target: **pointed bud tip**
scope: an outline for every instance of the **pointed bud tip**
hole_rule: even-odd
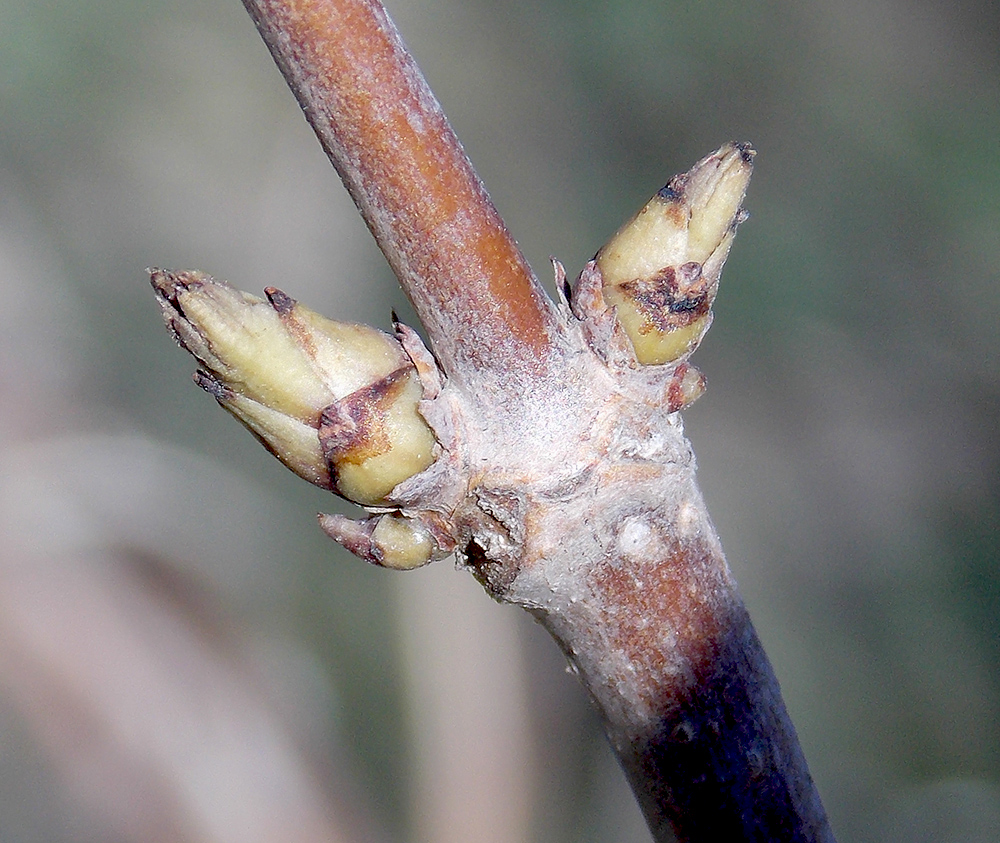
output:
[[[218,401],[223,403],[233,397],[233,391],[212,374],[204,370],[200,369],[193,374],[193,379],[196,384],[211,395]]]
[[[279,315],[284,315],[290,313],[294,308],[297,302],[278,288],[270,286],[264,289],[264,293],[268,301]]]
[[[720,148],[697,164],[691,169],[696,170],[705,165],[720,165],[725,168],[736,167],[748,167],[752,169],[754,159],[757,153],[750,142],[730,142],[723,144]]]
[[[147,271],[149,275],[151,284],[158,297],[166,300],[176,307],[178,296],[183,292],[209,284],[217,284],[224,286],[209,276],[196,271],[174,271],[157,268],[148,268]]]
[[[753,160],[757,153],[750,142],[745,141],[732,144],[740,154],[745,163],[752,166]]]
[[[695,164],[689,171],[673,177],[650,201],[603,246],[594,259],[601,274],[603,295],[607,304],[616,308],[616,317],[635,349],[637,362],[643,365],[675,363],[693,352],[710,324],[710,310],[724,263],[732,243],[735,228],[749,216],[741,207],[750,178],[755,151],[749,142],[729,142]],[[687,268],[698,270],[688,279]]]
[[[176,310],[177,304],[177,293],[178,293],[173,274],[167,271],[153,268],[148,270],[150,281],[157,299],[161,306],[169,305]]]

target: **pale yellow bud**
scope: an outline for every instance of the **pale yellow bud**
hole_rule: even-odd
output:
[[[333,321],[299,304],[275,288],[267,288],[265,292],[272,308],[278,315],[290,335],[298,339],[300,344],[307,349],[310,363],[336,399],[340,399],[410,364],[409,360],[398,341],[375,328],[360,324]]]
[[[200,273],[153,270],[150,276],[167,324],[179,343],[193,354],[204,367],[195,379],[289,468],[308,481],[366,505],[382,503],[396,485],[426,468],[434,459],[435,436],[416,408],[423,395],[416,370],[397,340],[369,326],[333,321],[306,309],[276,288],[265,289],[266,301],[234,289]]]
[[[658,281],[604,288],[606,303],[616,307],[616,316],[634,346],[637,361],[644,365],[671,363],[688,355],[697,347],[711,323],[710,305],[700,301],[691,311],[672,312],[669,304],[662,304],[663,297]]]
[[[675,195],[665,188],[652,197],[633,219],[626,223],[598,253],[597,263],[602,273],[605,287],[613,287],[640,278],[644,279],[654,276],[667,266],[677,266],[685,261],[688,243],[688,211]]]
[[[385,567],[401,570],[408,570],[422,566],[431,561],[436,547],[428,530],[415,520],[393,515],[387,515],[379,519],[372,533],[373,544],[377,546],[381,554],[380,564]]]
[[[337,399],[332,390],[317,374],[317,368],[295,336],[286,330],[285,324],[269,302],[242,292],[199,273],[180,273],[170,276],[165,273],[153,273],[153,284],[161,296],[165,319],[183,345],[227,387],[274,410],[305,421],[317,420],[320,410]]]
[[[196,383],[216,398],[222,406],[247,427],[269,451],[277,457],[285,466],[304,479],[325,489],[332,490],[333,484],[315,427],[251,399],[229,388],[208,373],[198,372],[195,377]]]
[[[747,145],[729,144],[694,167],[689,173],[683,189],[689,207],[688,250],[686,260],[704,264],[725,241],[727,249],[732,237],[727,238],[742,219],[741,208],[752,172],[753,150]]]
[[[427,564],[443,555],[428,528],[418,519],[397,514],[386,514],[362,520],[353,520],[339,514],[320,514],[319,519],[321,528],[332,538],[347,549],[369,562],[384,567],[399,570],[410,570]]]
[[[601,275],[605,302],[616,309],[616,314],[635,351],[637,362],[646,365],[674,363],[695,350],[711,323],[711,310],[723,266],[737,226],[746,216],[741,207],[752,170],[753,150],[746,144],[728,144],[696,164],[689,172],[675,177],[601,249],[595,260]]]

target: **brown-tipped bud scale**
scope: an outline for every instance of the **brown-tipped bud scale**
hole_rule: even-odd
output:
[[[416,370],[412,367],[399,369],[376,382],[354,392],[323,410],[319,427],[319,441],[329,461],[336,466],[336,488],[344,497],[365,505],[375,505],[384,499],[394,487],[430,464],[435,440],[428,426],[419,415],[417,407],[422,395],[422,387]]]
[[[251,431],[275,455],[300,477],[363,504],[380,504],[397,484],[427,467],[434,459],[435,436],[416,408],[423,395],[416,370],[397,339],[368,326],[332,321],[302,306],[276,288],[266,289],[267,300],[246,294],[201,273],[152,270],[151,277],[167,325],[179,343],[197,358],[203,367],[195,380]]]
[[[645,365],[666,364],[682,360],[696,348],[711,323],[711,310],[723,266],[738,225],[747,217],[741,206],[752,170],[753,149],[747,144],[729,144],[696,164],[689,172],[672,178],[599,252],[595,260],[601,275],[605,301],[616,309],[617,318],[633,345],[638,363]]]

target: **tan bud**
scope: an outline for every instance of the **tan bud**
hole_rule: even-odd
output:
[[[333,490],[333,484],[315,427],[236,392],[219,381],[214,375],[199,370],[195,376],[196,383],[216,398],[219,403],[255,435],[261,443],[287,467],[302,478],[327,490]]]
[[[711,310],[722,269],[738,224],[747,216],[741,207],[752,170],[753,149],[747,144],[730,143],[698,163],[687,173],[675,177],[648,202],[636,216],[623,226],[599,252],[595,260],[601,275],[605,301],[615,308],[619,322],[633,344],[638,362],[645,365],[673,363],[692,353],[711,324]]]
[[[441,555],[430,531],[417,519],[395,514],[382,515],[358,521],[339,515],[320,514],[319,519],[321,528],[333,539],[352,552],[369,562],[384,567],[399,570],[410,570],[427,564]]]
[[[408,570],[430,563],[435,550],[434,542],[428,530],[415,520],[395,515],[386,515],[379,519],[372,534],[373,544],[379,549],[382,558],[380,565],[399,570]]]
[[[153,270],[150,278],[172,335],[203,365],[195,380],[260,439],[284,464],[304,479],[363,504],[381,503],[396,485],[432,463],[435,437],[417,409],[422,393],[414,366],[397,340],[369,326],[332,321],[302,306],[276,288],[265,289],[267,301],[239,291],[202,273]]]

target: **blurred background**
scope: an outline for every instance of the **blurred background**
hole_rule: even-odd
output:
[[[192,362],[164,333],[145,267],[200,268],[252,292],[273,284],[326,315],[388,327],[391,307],[407,319],[403,297],[238,1],[0,0],[0,840],[85,841],[648,841],[648,835],[584,697],[553,643],[524,613],[492,603],[470,577],[445,562],[406,575],[369,568],[321,536],[313,513],[347,508],[290,475],[191,382]],[[743,225],[724,277],[713,329],[694,359],[709,378],[709,393],[684,415],[709,507],[766,646],[840,841],[995,841],[1000,839],[1000,329],[1000,6],[986,0],[855,0],[658,2],[389,0],[389,7],[516,238],[549,288],[548,255],[563,259],[571,276],[665,180],[728,140],[751,140],[759,152]]]

